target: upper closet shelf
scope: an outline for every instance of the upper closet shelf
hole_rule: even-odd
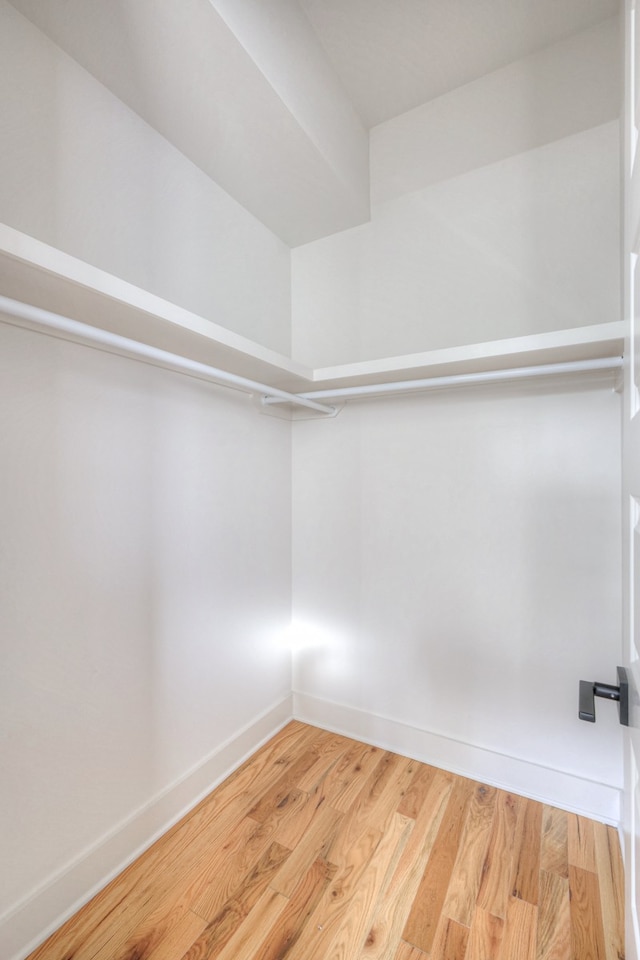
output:
[[[0,292],[5,296],[199,362],[228,370],[242,376],[278,385],[279,378],[287,376],[307,385],[313,373],[301,364],[160,297],[5,225],[0,223]]]
[[[199,362],[294,393],[323,388],[364,385],[589,359],[621,356],[623,351],[623,323],[619,321],[407,355],[312,369],[191,312],[7,226],[0,223],[0,294]]]
[[[448,348],[407,355],[329,367],[317,368],[314,372],[314,383],[319,386],[340,387],[445,376],[515,368],[622,356],[624,344],[624,325],[621,320],[601,324]]]

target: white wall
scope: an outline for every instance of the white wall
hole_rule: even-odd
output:
[[[292,252],[293,353],[298,360],[320,366],[384,357],[606,322],[619,318],[619,69],[617,25],[614,20],[490,75],[371,130],[372,223],[298,248]]]
[[[0,168],[0,221],[284,354],[290,353],[290,249],[175,148],[19,14],[6,0],[0,0]]]
[[[611,390],[502,387],[348,405],[335,420],[294,424],[293,530],[294,534],[294,619],[299,625],[294,673],[294,700],[297,716],[518,791],[616,821],[621,777],[621,737],[615,707],[599,702],[596,726],[577,719],[578,679],[613,681],[620,652],[620,502],[619,397]]]
[[[0,955],[9,958],[131,854],[290,716],[291,664],[281,636],[290,619],[290,427],[286,422],[259,416],[246,395],[2,323],[0,329],[0,638],[1,822],[12,827],[4,831],[0,885]]]

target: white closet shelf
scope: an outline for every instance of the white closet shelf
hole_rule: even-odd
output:
[[[5,225],[0,223],[0,293],[5,296],[199,362],[228,370],[233,373],[277,386],[281,377],[291,378],[302,387],[312,381],[312,371],[303,365],[188,310]]]
[[[406,355],[312,369],[213,322],[7,226],[0,223],[0,294],[196,361],[294,393],[325,387],[344,387],[574,361],[621,356],[623,351],[623,323],[618,321]]]
[[[316,369],[314,373],[314,384],[325,387],[341,387],[508,369],[518,367],[542,365],[622,356],[624,344],[624,325],[621,320],[602,324],[440,349],[427,352]]]

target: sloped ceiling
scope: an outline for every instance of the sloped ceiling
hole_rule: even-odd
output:
[[[364,222],[369,214],[368,128],[551,43],[616,14],[618,0],[279,0],[11,0],[12,5],[290,246],[295,246]]]
[[[267,0],[257,5],[254,17],[249,2],[234,0],[227,12],[238,36],[210,0],[46,0],[15,0],[13,6],[291,247],[364,221],[368,216],[368,138],[300,7],[288,0]]]
[[[386,121],[439,96],[617,14],[619,0],[299,0],[353,104],[367,127]]]

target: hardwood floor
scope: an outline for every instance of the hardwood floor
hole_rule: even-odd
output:
[[[624,958],[623,876],[617,832],[612,828],[294,721],[271,741],[31,955],[30,960],[283,960],[612,960]]]

